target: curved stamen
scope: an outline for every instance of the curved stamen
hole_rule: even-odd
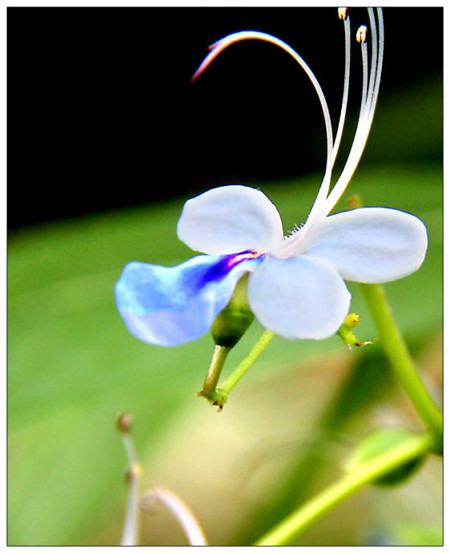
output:
[[[379,25],[378,51],[378,55],[373,57],[372,62],[376,62],[376,68],[374,74],[374,88],[370,91],[370,83],[366,97],[365,106],[362,102],[359,121],[352,146],[347,161],[341,174],[335,185],[324,203],[325,216],[331,211],[341,197],[356,169],[367,141],[373,119],[380,85],[383,54],[384,38],[382,13],[381,9],[377,9]],[[365,93],[363,88],[363,98]],[[372,67],[371,74],[374,71]]]
[[[217,56],[229,46],[243,40],[248,40],[252,39],[265,41],[279,47],[291,56],[300,66],[304,71],[310,80],[318,96],[322,110],[326,129],[327,151],[327,158],[325,172],[315,204],[319,204],[325,201],[328,192],[331,179],[331,172],[334,160],[333,153],[333,138],[331,118],[325,96],[319,83],[313,72],[301,56],[291,47],[286,43],[278,38],[268,34],[256,31],[244,31],[235,33],[229,35],[211,45],[210,52],[203,61],[193,75],[192,80],[197,79]]]
[[[372,44],[371,62],[371,66],[369,88],[369,94],[367,100],[367,116],[370,112],[370,108],[372,104],[373,100],[374,89],[375,83],[375,77],[377,69],[378,57],[378,40],[375,17],[374,16],[374,12],[372,8],[368,8],[368,12],[370,23],[371,38]]]
[[[368,58],[367,43],[365,39],[361,41],[361,47],[362,69],[362,74],[363,78],[362,87],[362,94],[360,110],[360,117],[359,121],[361,121],[363,117],[367,115],[367,105],[369,94],[370,89],[370,85],[368,81],[368,69],[369,65]],[[357,127],[358,129],[359,122]]]
[[[369,71],[369,64],[366,39],[367,28],[363,25],[358,29],[357,40],[361,43],[362,69],[363,76],[360,111],[356,131],[348,157],[340,176],[331,191],[329,191],[332,171],[339,149],[343,132],[347,108],[349,89],[351,48],[350,41],[350,23],[346,8],[339,8],[338,13],[339,18],[344,21],[345,39],[345,65],[343,99],[336,137],[333,142],[332,124],[327,102],[315,75],[300,55],[285,42],[271,35],[255,31],[244,31],[231,34],[211,45],[209,53],[193,75],[192,80],[196,79],[223,50],[239,41],[251,39],[260,40],[276,45],[293,57],[305,72],[316,90],[321,106],[325,122],[327,146],[327,158],[324,176],[317,196],[305,224],[301,229],[303,238],[308,227],[318,218],[326,216],[334,207],[347,187],[357,167],[366,144],[373,119],[380,85],[384,47],[384,30],[382,8],[377,8],[379,35],[377,31],[377,21],[372,8],[368,8],[372,40],[372,48]],[[297,231],[286,239],[279,253],[287,254],[298,240]]]
[[[326,201],[326,197],[328,194],[331,181],[331,172],[334,166],[339,149],[342,137],[346,115],[348,103],[350,76],[351,48],[351,35],[350,20],[347,8],[338,8],[338,14],[339,18],[344,21],[345,45],[345,56],[344,79],[343,95],[342,99],[341,110],[336,136],[334,141],[330,169],[328,181],[324,178],[320,187],[319,192],[314,202],[307,219],[302,228],[303,234],[315,219],[316,215],[319,216]]]
[[[351,46],[351,42],[350,38],[351,34],[350,19],[347,15],[344,20],[345,44],[345,58],[344,81],[343,95],[339,122],[333,147],[333,156],[332,160],[333,166],[336,159],[342,137],[344,126],[348,103],[350,76]]]
[[[380,86],[382,70],[384,53],[384,24],[382,10],[381,8],[377,8],[378,22],[379,31],[378,48],[378,56],[376,73],[374,90],[372,102],[370,107],[369,120],[369,125],[371,125],[375,111]]]
[[[339,178],[336,182],[328,197],[322,204],[321,209],[317,216],[326,216],[338,200],[344,191],[356,167],[363,150],[364,144],[363,144],[367,126],[367,116],[368,110],[367,106],[368,88],[368,59],[366,37],[366,28],[362,26],[357,30],[356,39],[361,45],[362,73],[363,74],[362,85],[360,111],[357,126],[352,145],[346,162]]]

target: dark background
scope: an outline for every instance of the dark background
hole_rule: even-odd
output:
[[[284,53],[265,43],[247,42],[233,46],[193,85],[189,79],[207,52],[207,45],[231,32],[250,29],[273,33],[297,49],[311,66],[323,88],[335,121],[339,115],[343,73],[343,29],[333,8],[8,8],[8,83],[8,229],[13,230],[38,223],[185,195],[226,183],[252,183],[298,175],[308,171],[323,171],[325,148],[322,115],[312,87],[293,61]],[[386,30],[386,53],[381,92],[382,99],[421,80],[442,74],[442,8],[388,8],[384,10]],[[358,110],[360,89],[360,56],[357,46],[353,49],[351,112]],[[364,9],[350,9],[353,32],[368,19]],[[371,160],[370,140],[366,156]]]

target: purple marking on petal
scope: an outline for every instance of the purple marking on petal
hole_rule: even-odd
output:
[[[230,300],[236,283],[245,272],[252,272],[265,256],[250,250],[246,250],[235,254],[220,256],[199,256],[172,268],[135,262],[126,266],[115,288],[117,305],[129,329],[137,338],[150,343],[169,346],[184,343],[197,338],[206,332],[218,314]]]
[[[204,274],[199,282],[200,286],[202,286],[209,282],[220,280],[227,276],[231,269],[243,262],[253,259],[263,260],[264,254],[260,255],[254,250],[246,250],[235,254],[230,254],[223,256],[221,260],[217,263],[208,268],[208,269]]]

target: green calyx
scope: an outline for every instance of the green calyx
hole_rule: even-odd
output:
[[[247,294],[248,278],[248,274],[245,274],[238,282],[235,288],[232,298],[225,308],[217,316],[212,326],[212,334],[215,344],[230,349],[235,346],[240,339],[254,320],[254,316],[249,306]]]

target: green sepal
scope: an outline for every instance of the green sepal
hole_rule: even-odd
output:
[[[230,349],[235,346],[246,331],[254,319],[254,315],[250,309],[247,296],[248,274],[246,274],[238,281],[231,299],[227,305],[219,314],[216,318],[212,326],[212,335],[215,343],[220,346],[225,347]]]
[[[350,473],[357,471],[366,463],[374,460],[378,456],[386,453],[389,449],[397,447],[415,435],[413,432],[402,428],[383,428],[372,433],[361,441],[348,459],[345,465],[345,470]],[[406,479],[414,473],[424,460],[424,455],[418,458],[408,462],[373,482],[374,485],[383,486],[390,486],[402,483]]]

